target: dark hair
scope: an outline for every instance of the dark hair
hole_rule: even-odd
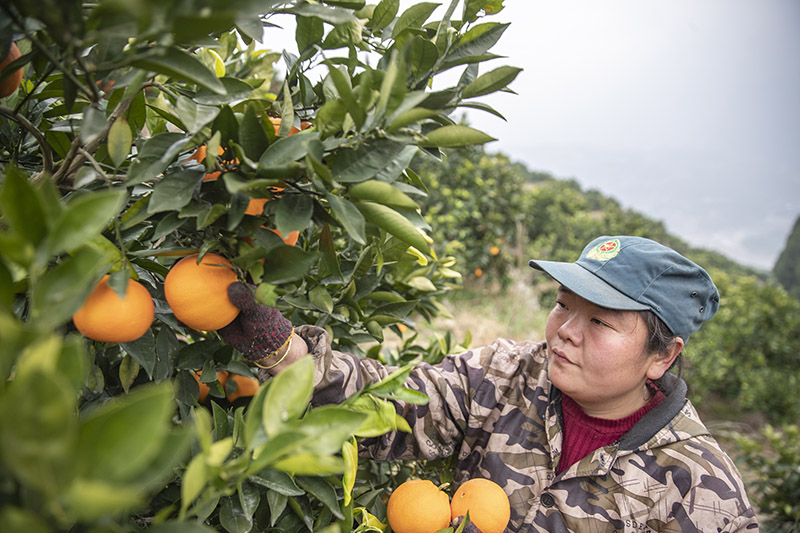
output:
[[[643,310],[640,314],[646,325],[648,332],[648,336],[645,346],[645,352],[649,355],[665,352],[672,347],[675,342],[677,337],[662,320],[656,314],[649,310]],[[675,359],[670,369],[677,366],[677,374],[680,378],[682,374],[684,365],[682,350]]]

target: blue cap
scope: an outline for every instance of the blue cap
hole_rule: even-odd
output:
[[[579,296],[601,307],[618,310],[650,310],[660,318],[674,334],[685,341],[718,311],[719,303],[719,292],[707,272],[698,265],[671,249],[649,239],[630,236],[603,236],[594,240],[585,247],[578,260],[572,263],[530,260],[529,265],[548,274],[563,286]]]

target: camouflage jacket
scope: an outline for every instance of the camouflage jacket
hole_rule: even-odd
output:
[[[395,432],[364,441],[362,453],[379,460],[404,459],[434,459],[457,454],[455,484],[473,477],[489,478],[503,487],[510,499],[512,511],[508,531],[531,532],[713,532],[758,531],[758,524],[737,468],[704,426],[686,396],[686,383],[670,374],[673,384],[665,399],[616,442],[586,456],[559,475],[555,474],[562,446],[561,393],[547,379],[545,343],[518,343],[501,339],[489,346],[445,358],[439,365],[420,364],[412,372],[406,386],[422,391],[431,398],[427,405],[396,404],[414,433]],[[331,350],[325,330],[307,325],[297,330],[307,341],[315,361],[315,404],[340,402],[367,384],[381,379],[391,371],[377,361]]]

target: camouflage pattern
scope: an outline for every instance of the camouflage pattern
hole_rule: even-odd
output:
[[[431,401],[423,406],[400,403],[396,406],[412,427],[413,434],[398,432],[362,441],[362,454],[380,460],[403,459],[433,459],[457,454],[456,485],[474,477],[488,478],[502,486],[510,498],[512,511],[508,531],[531,532],[713,532],[758,531],[756,518],[735,465],[710,434],[685,396],[686,383],[671,374],[666,399],[639,421],[630,432],[612,445],[596,450],[559,475],[555,475],[562,445],[561,394],[547,379],[545,343],[516,342],[500,339],[491,345],[449,357],[436,366],[422,364],[413,370],[406,386],[426,393]],[[296,330],[306,340],[316,363],[315,404],[341,402],[362,387],[387,375],[392,370],[375,361],[331,350],[327,335],[323,329],[307,325]]]

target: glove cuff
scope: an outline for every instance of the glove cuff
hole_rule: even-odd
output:
[[[258,367],[264,369],[269,369],[275,367],[283,361],[288,354],[291,348],[291,342],[295,335],[295,329],[292,327],[289,335],[285,341],[276,349],[265,356],[251,362]],[[268,366],[264,366],[264,363],[278,354],[285,346],[287,348],[282,357],[276,362]]]

